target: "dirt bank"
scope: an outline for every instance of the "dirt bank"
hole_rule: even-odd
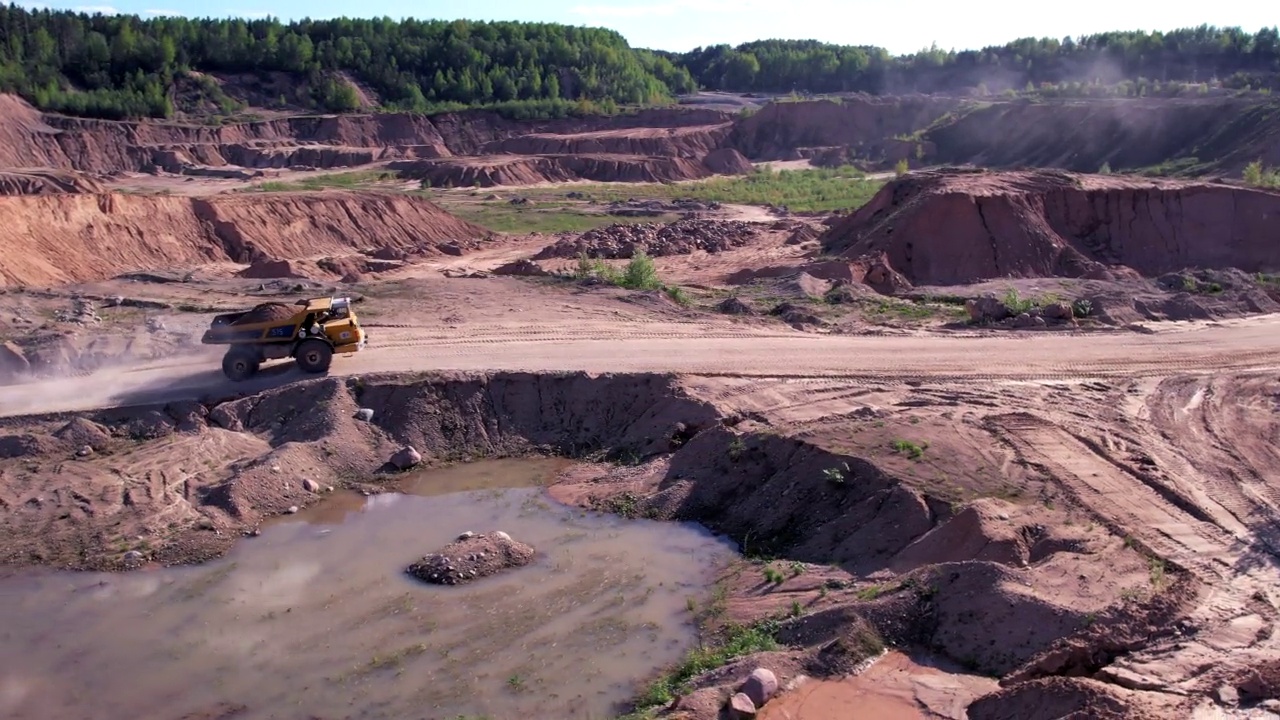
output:
[[[489,231],[450,215],[432,203],[419,197],[364,192],[219,195],[209,199],[108,194],[0,198],[0,215],[6,219],[0,230],[0,285],[48,285],[104,278],[130,271],[178,267],[217,262],[249,263],[264,259],[286,259],[385,247],[430,254],[439,245],[484,238]],[[100,252],[103,245],[112,247],[109,253]]]
[[[945,170],[914,174],[888,184],[866,205],[839,221],[819,238],[825,252],[860,260],[880,259],[912,283],[935,285],[969,284],[992,278],[1021,277],[1117,278],[1138,275],[1151,277],[1188,268],[1236,268],[1250,273],[1280,270],[1280,251],[1271,240],[1280,230],[1280,193],[1208,183],[1151,180],[1107,175],[1080,175],[1056,171],[1012,172]]]

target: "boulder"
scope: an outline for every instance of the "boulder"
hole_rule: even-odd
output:
[[[1053,303],[1043,307],[1042,312],[1043,317],[1050,320],[1057,320],[1064,321],[1074,319],[1074,314],[1072,306],[1066,303]]]
[[[992,296],[984,296],[967,300],[965,306],[973,322],[996,322],[1006,319],[1009,315],[1009,310],[1003,301]]]
[[[740,692],[730,697],[728,708],[728,716],[734,720],[742,720],[755,717],[757,712],[757,708],[752,699],[746,694]]]
[[[776,693],[778,689],[778,680],[773,672],[765,668],[756,668],[740,688],[741,692],[749,697],[756,708],[764,706]]]
[[[755,313],[750,306],[738,298],[734,297],[729,297],[716,306],[718,311],[725,314],[738,315],[751,315]]]
[[[409,469],[421,463],[423,459],[420,453],[414,447],[406,446],[394,454],[389,461],[392,465],[401,470]]]

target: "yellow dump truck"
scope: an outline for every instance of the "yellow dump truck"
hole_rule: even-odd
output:
[[[293,358],[301,370],[308,373],[323,373],[329,369],[333,355],[354,353],[366,347],[367,335],[360,325],[349,297],[322,297],[302,300],[292,305],[281,303],[265,303],[243,312],[217,315],[201,339],[202,344],[228,345],[222,364],[224,374],[233,381],[242,381],[254,376],[266,360]]]

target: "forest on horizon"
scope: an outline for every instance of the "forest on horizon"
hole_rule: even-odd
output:
[[[618,107],[660,104],[696,90],[816,94],[856,92],[875,94],[1048,90],[1088,94],[1090,88],[1127,84],[1127,93],[1214,81],[1228,88],[1270,91],[1280,77],[1280,35],[1274,27],[1251,33],[1238,28],[1196,27],[1167,32],[1112,32],[1075,38],[1023,38],[998,46],[959,51],[932,48],[897,57],[878,47],[837,45],[808,40],[762,40],[737,46],[717,45],[676,53],[632,48],[618,31],[544,23],[368,19],[345,18],[295,21],[97,15],[0,5],[0,91],[18,94],[42,110],[100,118],[170,117],[190,96],[209,102],[218,112],[233,113],[242,101],[228,96],[210,74],[287,74],[294,80],[268,101],[282,107],[346,113],[364,107],[364,94],[376,96],[375,106],[392,111],[430,112],[486,107],[517,117],[554,117],[573,113],[614,112]]]

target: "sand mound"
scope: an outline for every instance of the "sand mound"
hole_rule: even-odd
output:
[[[473,242],[490,234],[485,229],[455,217],[423,198],[367,192],[329,192],[321,193],[221,196],[204,198],[118,195],[71,195],[0,198],[0,212],[7,220],[0,228],[0,284],[53,284],[100,279],[128,272],[225,261],[245,263],[311,257],[326,253],[343,254],[369,247],[395,247],[421,254],[442,254],[445,248],[475,247]],[[109,242],[113,252],[104,254],[96,249]]]
[[[246,325],[267,322],[283,321],[293,316],[298,310],[298,306],[281,303],[270,302],[257,305],[235,321],[232,325]]]
[[[1181,699],[1149,692],[1132,691],[1112,685],[1085,678],[1048,678],[1019,684],[980,698],[968,706],[968,717],[972,720],[1026,720],[1030,718],[1088,718],[1092,720],[1159,720],[1188,717],[1188,707],[1179,707]]]
[[[468,532],[436,553],[427,556],[407,568],[406,572],[423,581],[434,584],[456,585],[463,584],[507,570],[527,565],[534,559],[536,552],[531,546],[512,540],[506,533],[500,531],[476,536]]]
[[[255,262],[237,274],[238,277],[256,279],[294,278],[305,279],[309,276],[297,266],[297,264],[287,260],[268,260],[264,259]]]
[[[545,248],[534,256],[534,260],[576,257],[584,253],[590,257],[611,259],[630,258],[639,250],[653,257],[690,254],[699,250],[711,253],[722,252],[749,244],[758,237],[758,229],[752,224],[739,221],[721,221],[690,219],[667,224],[648,223],[638,224],[615,224],[589,231],[576,238],[565,238]]]
[[[1190,267],[1222,268],[1235,267],[1250,272],[1280,269],[1280,249],[1272,240],[1280,231],[1280,193],[1214,184],[1084,175],[1053,171],[1005,172],[943,170],[910,175],[886,185],[869,203],[831,228],[820,238],[824,252],[880,264],[887,278],[898,272],[910,283],[937,285],[963,284],[998,277],[1100,277],[1112,268],[1126,267],[1150,277]]]

